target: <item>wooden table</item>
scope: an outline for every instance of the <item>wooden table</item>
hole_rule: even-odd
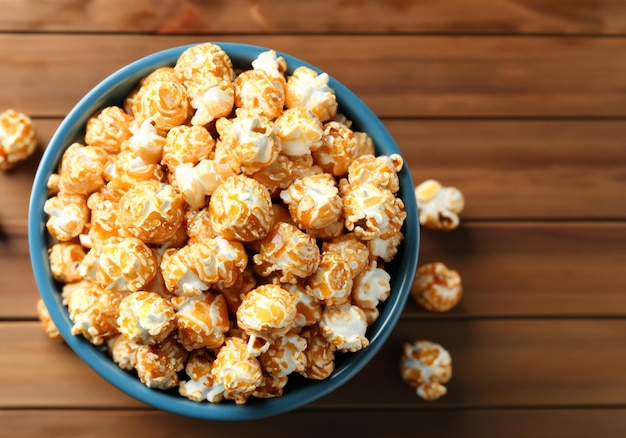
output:
[[[626,436],[626,29],[626,2],[603,0],[558,1],[506,0],[381,1],[184,1],[134,2],[126,0],[0,0],[0,111],[11,107],[32,116],[40,137],[39,153],[12,171],[0,174],[0,437],[108,437],[113,436],[162,437],[251,436],[270,429],[273,437],[349,433],[353,436],[415,436],[581,436]],[[397,327],[375,360],[341,389],[308,406],[276,418],[235,424],[203,422],[155,411],[121,393],[98,377],[64,345],[47,339],[34,312],[38,294],[31,271],[27,246],[27,206],[32,179],[41,153],[63,117],[86,91],[124,64],[157,50],[202,41],[247,42],[286,52],[317,65],[355,91],[383,119],[401,147],[416,183],[431,177],[462,190],[467,202],[459,229],[449,232],[423,230],[420,263],[440,260],[461,274],[466,294],[459,306],[444,314],[429,314],[410,300]],[[443,344],[453,356],[453,376],[446,396],[434,402],[424,402],[399,378],[398,365],[402,342],[425,338]]]

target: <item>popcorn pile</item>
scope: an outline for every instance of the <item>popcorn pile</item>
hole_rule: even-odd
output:
[[[301,66],[288,75],[286,61],[271,50],[260,54],[249,69],[236,74],[229,57],[218,45],[207,43],[186,49],[173,67],[161,67],[143,79],[120,106],[107,106],[88,120],[84,144],[74,143],[66,149],[57,172],[49,180],[50,197],[45,204],[46,226],[54,241],[49,250],[52,275],[63,284],[63,299],[73,323],[72,334],[85,336],[92,344],[106,346],[113,360],[123,369],[134,370],[146,386],[163,389],[177,388],[181,395],[195,401],[246,403],[249,398],[279,397],[292,373],[320,381],[334,371],[336,353],[357,351],[368,346],[367,327],[378,318],[378,305],[389,297],[392,281],[384,266],[396,256],[406,215],[402,200],[397,195],[403,160],[399,155],[375,156],[372,140],[366,133],[351,130],[351,122],[337,112],[337,100],[326,75]]]

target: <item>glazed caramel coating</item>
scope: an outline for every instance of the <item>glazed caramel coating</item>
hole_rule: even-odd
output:
[[[169,66],[160,67],[150,73],[145,77],[141,79],[139,85],[131,91],[124,101],[122,107],[128,114],[133,115],[141,111],[140,103],[141,101],[141,94],[145,91],[145,87],[148,83],[156,81],[177,81],[178,79],[174,73],[173,67]]]
[[[85,197],[81,195],[66,194],[61,192],[46,201],[44,205],[44,212],[49,216],[46,225],[47,229],[52,236],[60,241],[69,241],[79,236],[83,231],[89,220],[89,211]]]
[[[137,350],[137,357],[136,369],[138,376],[142,383],[151,388],[166,389],[176,387],[179,383],[179,378],[178,373],[184,369],[188,357],[188,353],[176,340],[174,336],[171,335],[160,343],[152,345],[140,345]]]
[[[306,108],[314,114],[323,122],[330,120],[335,116],[337,109],[337,103],[334,90],[328,86],[329,76],[325,73],[319,74],[311,68],[304,66],[300,66],[293,71],[292,75],[288,77],[286,91],[285,104],[287,108],[302,107]]]
[[[96,282],[84,280],[75,284],[70,293],[65,295],[69,316],[73,323],[71,331],[73,335],[82,335],[94,345],[101,345],[107,337],[115,336],[118,332],[117,319],[119,315],[119,304],[127,293],[106,290]]]
[[[157,261],[155,252],[140,239],[133,237],[109,238],[98,250],[98,269],[96,275],[97,281],[107,290],[127,291],[134,292],[141,290],[155,277],[157,268]]]
[[[215,146],[215,141],[207,129],[202,126],[190,126],[182,125],[173,127],[167,134],[164,145],[162,163],[168,168],[170,172],[173,172],[176,166],[185,163],[195,165],[201,161],[212,156]]]
[[[239,74],[234,82],[235,90],[235,98],[234,102],[236,107],[247,109],[254,113],[271,118],[276,118],[282,113],[285,100],[285,93],[283,88],[278,88],[270,76],[265,72],[261,70],[248,70]]]
[[[448,311],[457,305],[462,297],[462,285],[461,278],[457,271],[451,270],[444,264],[440,262],[426,263],[417,269],[415,280],[411,292],[412,297],[420,306],[429,311],[434,312],[444,312]]]
[[[284,283],[280,285],[294,296],[297,312],[294,327],[296,330],[311,326],[318,323],[322,316],[322,303],[314,296],[309,287],[298,283],[293,284],[289,283]]]
[[[399,179],[397,173],[403,168],[403,160],[401,156],[397,154],[386,156],[360,155],[348,166],[348,180],[351,185],[359,185],[367,182],[372,183],[389,190],[393,193],[397,193],[399,189]]]
[[[63,339],[54,322],[51,318],[47,308],[43,300],[39,298],[36,304],[36,310],[38,318],[47,336],[52,339],[56,340],[63,341]]]
[[[215,384],[212,372],[214,357],[208,350],[202,348],[190,352],[188,360],[185,366],[185,372],[189,379],[185,381],[180,381],[179,388],[179,393],[183,396],[191,400],[198,402],[206,400],[210,402],[220,402],[223,398],[223,389]]]
[[[349,263],[341,254],[332,252],[327,252],[322,254],[321,261],[317,270],[309,279],[308,284],[311,294],[317,299],[327,305],[337,305],[349,302],[353,284],[352,274]]]
[[[288,188],[294,182],[293,167],[293,162],[285,155],[279,154],[276,159],[271,163],[252,174],[251,177],[265,186],[272,197],[278,195],[283,190]]]
[[[294,297],[289,292],[278,285],[270,284],[266,284],[257,287],[244,296],[236,314],[238,326],[250,335],[254,335],[268,340],[275,339],[286,334],[293,328],[297,314],[297,310]]]
[[[67,148],[63,154],[59,170],[59,190],[67,194],[71,194],[88,195],[101,189],[105,184],[104,174],[106,165],[109,158],[107,153],[103,148],[96,146],[85,146],[79,143],[73,143]]]
[[[321,259],[320,251],[314,238],[303,232],[294,225],[284,222],[278,222],[272,228],[266,237],[258,243],[258,253],[253,256],[254,269],[257,274],[266,277],[274,273],[279,274],[281,283],[295,283],[300,279],[310,277],[317,269]]]
[[[161,342],[172,332],[176,326],[176,314],[169,300],[165,299],[155,292],[143,291],[137,291],[126,296],[121,302],[119,308],[119,315],[117,320],[119,332],[125,337],[132,342],[143,345],[149,345]]]
[[[18,163],[27,159],[35,152],[38,142],[37,135],[31,119],[27,115],[12,109],[8,109],[0,114],[0,170],[4,171],[12,169]]]
[[[452,373],[452,368],[451,357],[448,351],[443,347],[435,342],[423,340],[419,340],[412,343],[406,342],[403,348],[403,352],[400,363],[400,371],[402,379],[409,385],[415,388],[418,395],[425,400],[430,401],[438,399],[447,392],[446,388],[443,384],[447,383],[451,379]]]
[[[227,303],[228,309],[231,314],[235,314],[245,295],[258,286],[257,281],[252,269],[249,265],[242,273],[238,275],[236,282],[232,285],[228,287],[224,287],[217,285],[213,288],[217,291],[224,297]]]
[[[167,139],[158,133],[151,120],[145,120],[139,127],[137,131],[127,140],[122,143],[122,150],[130,150],[146,164],[156,164],[160,163],[163,157],[163,150]]]
[[[226,239],[218,235],[214,238],[207,238],[198,243],[191,244],[189,248],[189,257],[190,265],[195,272],[197,272],[200,279],[207,284],[219,287],[231,287],[236,281],[239,275],[247,268],[248,256],[242,243],[238,241]]]
[[[160,182],[164,179],[165,173],[161,165],[157,163],[147,163],[139,156],[137,152],[130,150],[123,150],[112,159],[112,166],[108,166],[106,176],[108,183],[108,187],[112,189],[125,190],[129,189],[138,183],[145,181],[155,181]]]
[[[147,120],[153,122],[156,129],[159,134],[164,135],[171,129],[175,127],[186,123],[190,115],[190,111],[187,93],[184,86],[177,81],[168,80],[164,81],[156,80],[145,84],[144,88],[139,97],[134,114],[135,118],[134,122],[138,127]]]
[[[275,128],[277,137],[280,139],[283,153],[289,156],[298,156],[309,155],[321,146],[324,133],[324,128],[322,123],[317,116],[310,111],[303,107],[287,108],[275,119]]]
[[[134,118],[118,106],[109,106],[104,108],[97,114],[89,118],[86,125],[85,140],[87,145],[102,147],[107,152],[111,154],[119,153],[123,142],[131,137],[131,133],[130,126]]]
[[[322,243],[322,253],[333,253],[338,255],[348,263],[351,274],[351,278],[355,278],[359,274],[368,266],[370,254],[366,244],[362,241],[353,233],[345,233]]]
[[[216,189],[209,201],[209,208],[212,226],[216,233],[228,239],[237,240],[245,242],[261,239],[267,235],[273,222],[272,200],[266,188],[256,180],[242,175],[237,175],[226,178]]]
[[[386,239],[379,238],[374,238],[366,241],[368,249],[372,257],[375,257],[384,262],[391,262],[396,256],[400,245],[404,239],[404,235],[401,231]]]
[[[169,248],[164,251],[160,263],[160,271],[167,290],[171,295],[184,296],[196,296],[209,289],[209,285],[203,282],[199,277],[197,272],[193,269],[190,254],[190,246],[187,245],[180,248]]]
[[[125,232],[146,242],[156,244],[165,242],[174,235],[182,223],[184,216],[184,198],[171,185],[155,181],[143,181],[128,189],[120,199],[119,206],[121,213],[118,217],[118,224]]]
[[[321,146],[312,153],[315,163],[327,172],[338,177],[346,174],[350,165],[357,156],[357,144],[353,131],[345,125],[332,121],[324,124],[324,131]]]
[[[207,292],[200,295],[189,297],[173,297],[171,301],[176,310],[177,339],[186,350],[190,351],[201,348],[218,349],[225,342],[225,334],[230,328],[230,324],[226,300],[222,295]]]
[[[88,230],[87,235],[88,239],[88,243],[80,242],[84,245],[90,248],[99,248],[108,239],[112,237],[120,237],[117,225],[117,218],[119,214],[118,206],[123,192],[116,190],[110,190],[108,187],[100,191],[92,193],[87,199],[87,205],[91,213],[91,219],[88,225]]]
[[[200,243],[203,239],[216,237],[216,235],[210,220],[210,214],[207,208],[205,208],[198,210],[187,210],[185,214],[185,219],[184,224],[186,233],[189,239],[188,244]]]
[[[65,283],[69,283],[78,281],[83,278],[80,269],[80,264],[86,254],[84,247],[78,243],[64,242],[60,242],[51,246],[49,253],[50,268],[53,278],[57,281]]]
[[[325,379],[331,375],[335,368],[335,351],[333,347],[326,338],[320,331],[319,326],[316,324],[305,329],[301,334],[302,338],[307,342],[307,346],[304,352],[306,359],[306,365],[304,370],[299,373],[309,379],[320,380]]]
[[[235,75],[231,59],[223,49],[217,45],[212,43],[205,43],[203,44],[195,45],[185,50],[179,57],[174,67],[174,72],[177,78],[192,92],[203,85],[207,78],[214,78],[223,79],[231,82],[235,79]]]
[[[126,337],[122,335],[117,335],[107,339],[107,343],[108,351],[113,361],[122,369],[130,371],[135,369],[137,362],[137,351],[139,347],[137,343],[130,340]]]
[[[191,125],[206,125],[220,118],[229,116],[233,110],[235,99],[235,95],[234,84],[228,80],[212,78],[207,78],[203,84],[198,84],[199,88],[190,92],[190,104],[196,110],[191,119]]]
[[[259,360],[264,370],[272,375],[282,375],[287,376],[294,372],[304,372],[307,362],[307,358],[304,352],[307,346],[306,340],[293,331],[280,337],[272,342],[267,350],[259,356]]]
[[[238,337],[231,337],[226,339],[225,343],[219,350],[213,364],[212,373],[215,384],[223,385],[224,391],[224,398],[228,400],[233,400],[237,404],[244,404],[254,392],[263,382],[263,375],[261,366],[257,358],[250,354],[248,350],[246,341]]]
[[[280,197],[287,205],[294,221],[300,228],[309,229],[323,229],[338,221],[342,213],[342,202],[333,176],[327,173],[304,177],[296,180],[285,190],[280,193]]]
[[[379,237],[384,239],[388,239],[399,232],[406,217],[403,201],[388,190],[371,183],[366,183],[350,189],[342,198],[345,218],[345,226],[347,230],[352,231],[360,238],[366,240]]]

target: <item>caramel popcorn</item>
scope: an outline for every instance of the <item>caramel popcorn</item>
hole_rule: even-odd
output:
[[[440,262],[426,263],[417,269],[415,280],[412,289],[411,294],[414,300],[421,306],[427,310],[434,312],[445,312],[451,309],[458,304],[462,297],[462,289],[461,278],[458,272],[450,269],[444,264]]]
[[[250,397],[265,398],[279,397],[293,374],[316,380],[327,379],[335,370],[335,355],[357,351],[368,346],[367,327],[378,318],[378,306],[391,294],[390,276],[383,266],[394,258],[403,239],[401,230],[406,215],[403,202],[397,196],[403,160],[400,155],[376,156],[372,138],[352,128],[352,121],[337,112],[337,101],[327,75],[302,66],[289,75],[286,60],[271,50],[260,53],[249,68],[235,71],[229,56],[217,45],[209,43],[188,47],[173,66],[161,67],[144,77],[119,106],[108,106],[89,117],[84,141],[68,145],[57,171],[48,179],[49,197],[44,208],[51,240],[49,258],[53,278],[62,283],[62,297],[72,323],[72,332],[107,351],[116,366],[136,373],[141,382],[152,389],[177,389],[180,396],[195,401],[246,403]]]
[[[143,345],[151,345],[164,341],[176,326],[176,314],[171,302],[154,292],[142,291],[138,291],[127,295],[121,302],[119,308],[119,314],[117,321],[119,332],[127,339],[132,342]]]
[[[435,400],[446,394],[447,390],[444,384],[450,380],[452,374],[451,357],[448,351],[440,345],[431,341],[419,340],[412,343],[405,343],[400,363],[400,370],[403,380],[409,385],[415,388],[418,396],[425,400],[430,401]]]
[[[463,210],[465,203],[463,195],[459,190],[453,187],[444,187],[437,181],[432,178],[421,183],[415,188],[415,192],[419,210],[419,221],[425,227],[440,230],[450,230],[454,229],[458,226],[460,221],[458,216]]]
[[[336,113],[337,109],[337,103],[334,90],[328,86],[329,76],[325,73],[319,74],[311,68],[304,66],[300,66],[295,69],[292,75],[288,77],[286,91],[285,104],[287,108],[304,107],[310,111],[323,122],[325,122],[332,119]]]
[[[85,140],[87,145],[102,147],[107,153],[115,154],[120,152],[123,142],[131,136],[130,125],[133,120],[133,116],[127,113],[121,108],[117,106],[110,106],[104,108],[96,115],[89,118],[86,125]]]
[[[246,242],[261,239],[267,235],[273,222],[272,200],[266,188],[256,180],[242,175],[236,175],[226,179],[218,186],[209,201],[209,211],[213,228],[217,234],[229,239],[234,239]]]
[[[334,179],[331,174],[324,173],[301,178],[297,180],[285,190],[280,193],[280,197],[287,205],[294,221],[300,228],[309,229],[322,229],[338,221],[342,213],[342,202]]]
[[[36,133],[31,120],[27,115],[12,109],[8,109],[0,114],[0,170],[6,171],[11,169],[19,162],[23,161],[32,155],[37,147],[38,141]]]

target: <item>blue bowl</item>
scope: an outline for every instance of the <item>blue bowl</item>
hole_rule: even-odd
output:
[[[225,401],[220,403],[196,402],[187,399],[174,392],[148,388],[132,373],[120,369],[103,350],[90,344],[84,337],[71,335],[72,323],[61,300],[61,286],[52,278],[48,257],[49,237],[45,225],[47,218],[42,208],[48,197],[47,181],[50,175],[56,171],[64,150],[72,143],[84,141],[85,127],[89,117],[104,106],[121,105],[125,97],[141,79],[159,67],[172,65],[189,45],[172,48],[152,54],[127,65],[105,79],[84,96],[63,120],[47,147],[38,167],[32,188],[29,210],[29,247],[32,267],[38,289],[52,319],[66,342],[81,359],[104,379],[125,393],[146,404],[162,410],[185,416],[209,420],[233,421],[257,419],[278,415],[301,407],[323,397],[340,387],[359,372],[376,355],[395,327],[409,295],[418,260],[420,233],[414,187],[409,170],[404,166],[399,175],[401,185],[398,195],[404,202],[407,214],[403,230],[405,238],[394,261],[386,266],[392,278],[392,290],[389,298],[379,306],[380,316],[368,329],[369,346],[355,353],[337,354],[335,371],[329,378],[319,381],[291,377],[282,397],[267,399],[250,399],[244,406]],[[368,133],[373,140],[378,155],[401,154],[397,144],[378,117],[350,90],[331,77],[329,83],[336,93],[340,112],[353,122],[353,129]],[[230,55],[235,68],[251,68],[251,61],[268,48],[235,43],[216,42]],[[287,61],[289,74],[298,66],[307,66],[319,72],[314,66],[284,53],[276,52]]]

